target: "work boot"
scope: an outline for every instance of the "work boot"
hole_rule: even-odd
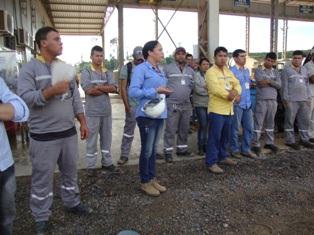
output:
[[[192,157],[195,155],[193,153],[187,150],[183,152],[178,152],[177,150],[176,154],[179,158],[179,156],[182,157]]]
[[[173,161],[172,154],[165,154],[165,159],[166,163],[173,163]]]
[[[261,153],[261,147],[255,146],[254,145],[251,149],[258,157]]]
[[[221,163],[227,165],[233,166],[237,164],[237,162],[229,158],[226,158],[226,159],[220,162]]]
[[[105,172],[116,174],[121,174],[121,172],[119,168],[112,164],[113,165],[107,166],[102,165],[102,170]]]
[[[203,146],[199,146],[198,151],[198,155],[203,156],[205,154],[204,147]]]
[[[128,157],[124,156],[121,156],[117,163],[119,164],[117,165],[123,165],[127,163],[128,161]]]
[[[168,191],[166,190],[168,189],[164,186],[160,185],[156,178],[155,178],[150,181],[153,187],[159,191],[161,193]]]
[[[141,190],[147,194],[147,195],[156,197],[160,196],[160,191],[159,191],[153,186],[151,182],[147,182],[149,183],[142,183],[140,189],[141,187]]]
[[[67,212],[69,212],[75,214],[79,216],[85,216],[91,214],[93,210],[90,208],[81,203],[73,207],[69,208],[67,207],[65,208]]]
[[[211,165],[213,166],[208,167],[208,170],[213,173],[216,174],[222,174],[224,172],[223,169],[222,169],[216,164]]]
[[[279,149],[276,145],[272,144],[265,144],[264,147],[266,149],[270,149],[273,153],[277,153]]]
[[[295,143],[286,143],[285,145],[290,147],[295,150],[300,150],[301,149],[299,145]]]
[[[164,158],[164,155],[162,153],[158,153],[157,151],[156,155],[156,159],[161,160],[165,159]]]
[[[308,148],[314,149],[312,148],[314,148],[314,144],[309,142],[310,141],[300,141],[300,143],[303,147]]]
[[[35,227],[36,235],[43,235],[47,233],[48,231],[48,221],[38,221],[35,223]]]
[[[242,152],[241,154],[246,157],[249,158],[253,159],[256,158],[256,154],[254,154],[254,153],[250,151],[246,153]]]
[[[233,158],[241,159],[242,157],[242,155],[238,152],[232,152],[231,155]]]
[[[97,170],[95,169],[87,169],[87,176],[90,177],[96,177],[97,175]]]

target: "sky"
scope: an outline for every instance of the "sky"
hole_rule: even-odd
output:
[[[134,47],[139,45],[143,46],[146,42],[155,39],[155,18],[152,10],[142,9],[124,8],[124,47],[125,57],[130,56]],[[187,51],[193,54],[197,44],[198,36],[197,27],[198,29],[197,17],[197,13],[193,12],[184,12],[178,11],[175,15],[167,28],[168,31],[176,45],[185,47]],[[226,47],[230,51],[240,48],[245,48],[245,17],[225,15],[219,15],[219,44]],[[93,46],[102,44],[100,36],[62,36],[63,46],[63,55],[60,57],[67,62],[73,64],[83,61],[89,61],[90,50]],[[314,22],[288,21],[288,39],[287,50],[308,50],[314,46]],[[270,34],[270,20],[266,18],[259,18],[251,17],[250,24],[250,52],[265,52],[269,50],[270,42],[269,36]],[[111,56],[117,57],[117,44],[110,44],[111,40],[118,37],[118,17],[117,10],[115,10],[106,26],[105,33],[105,55],[108,60]],[[165,31],[159,39],[163,47],[166,56],[172,54],[175,48]],[[173,13],[173,11],[168,10],[159,10],[158,15],[165,26]],[[283,42],[282,29],[283,21],[279,19],[278,52],[282,51],[282,40]],[[162,30],[162,26],[159,22],[159,34]]]

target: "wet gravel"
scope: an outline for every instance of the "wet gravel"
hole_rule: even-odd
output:
[[[120,230],[131,229],[141,234],[242,234],[247,235],[257,234],[261,235],[274,234],[314,234],[314,151],[303,150],[295,152],[286,152],[275,155],[267,155],[260,159],[241,159],[236,167],[223,166],[225,173],[221,175],[213,175],[206,170],[203,159],[179,161],[171,165],[163,163],[157,165],[160,181],[168,187],[168,191],[157,198],[148,197],[139,191],[138,174],[137,166],[128,166],[122,167],[122,175],[116,175],[104,174],[99,170],[97,178],[88,178],[82,169],[79,174],[82,200],[94,210],[89,217],[78,217],[64,211],[59,192],[59,174],[55,176],[55,193],[50,224],[50,234],[88,234],[103,235],[117,234]],[[15,234],[34,234],[34,223],[29,207],[30,177],[17,177],[17,216],[14,228]]]

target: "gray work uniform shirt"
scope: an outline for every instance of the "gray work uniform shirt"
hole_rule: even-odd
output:
[[[281,82],[280,75],[278,71],[278,70],[271,68],[272,69],[262,68],[257,68],[254,75],[257,84],[256,89],[256,99],[261,100],[277,100],[277,90],[281,88]],[[258,82],[262,80],[266,80],[270,81],[270,85],[266,87],[262,87],[258,85]]]
[[[301,66],[300,71],[296,71],[292,66],[293,65],[287,65],[289,66],[285,66],[281,74],[282,90],[282,99],[286,101],[308,101],[310,96],[309,83],[308,73],[305,67]]]
[[[187,65],[186,64],[181,72],[179,65],[175,62],[168,65],[164,66],[164,72],[168,80],[167,87],[168,87],[174,91],[167,97],[167,103],[172,104],[174,104],[191,105],[190,98],[191,93],[193,88],[194,78],[195,75],[193,70]]]
[[[30,109],[30,114],[28,122],[31,133],[42,134],[54,132],[61,132],[69,129],[75,127],[74,120],[75,116],[80,113],[84,113],[83,106],[74,76],[70,83],[70,88],[65,98],[63,100],[61,95],[55,96],[48,100],[45,100],[42,91],[52,85],[50,64],[45,63],[43,58],[39,56],[38,58],[34,59],[24,65],[23,66],[20,72],[18,80],[18,95],[23,99]]]
[[[103,94],[98,96],[94,96],[86,94],[86,91],[94,86],[102,84],[112,85],[116,85],[116,84],[113,78],[113,74],[105,69],[101,72],[97,71],[91,66],[82,71],[81,76],[81,84],[82,88],[85,92],[86,96],[85,97],[86,101],[85,106],[85,110],[86,116],[111,116],[111,104],[109,95],[107,93],[103,93]]]
[[[195,79],[194,83],[192,99],[193,101],[193,106],[196,107],[208,107],[208,103],[209,99],[207,87],[206,82],[204,75],[204,74],[199,71],[195,73]]]
[[[127,64],[123,65],[120,71],[120,74],[119,79],[122,80],[127,80],[128,78],[128,71]],[[128,96],[128,102],[131,107],[136,107],[138,104],[136,100],[135,99]],[[132,76],[132,74],[135,67],[134,63],[132,63],[132,72],[131,70],[130,79]],[[127,86],[127,91],[129,87],[129,83]]]
[[[308,75],[310,77],[314,75],[314,63],[312,60],[310,61],[305,64],[305,68],[307,69]],[[309,85],[310,89],[311,97],[314,97],[314,83],[310,83]]]

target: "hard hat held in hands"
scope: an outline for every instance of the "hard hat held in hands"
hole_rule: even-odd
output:
[[[165,96],[164,94],[160,94],[158,98],[153,99],[146,102],[143,107],[142,110],[148,117],[153,118],[157,118],[161,116],[161,115],[165,110],[166,109]]]

